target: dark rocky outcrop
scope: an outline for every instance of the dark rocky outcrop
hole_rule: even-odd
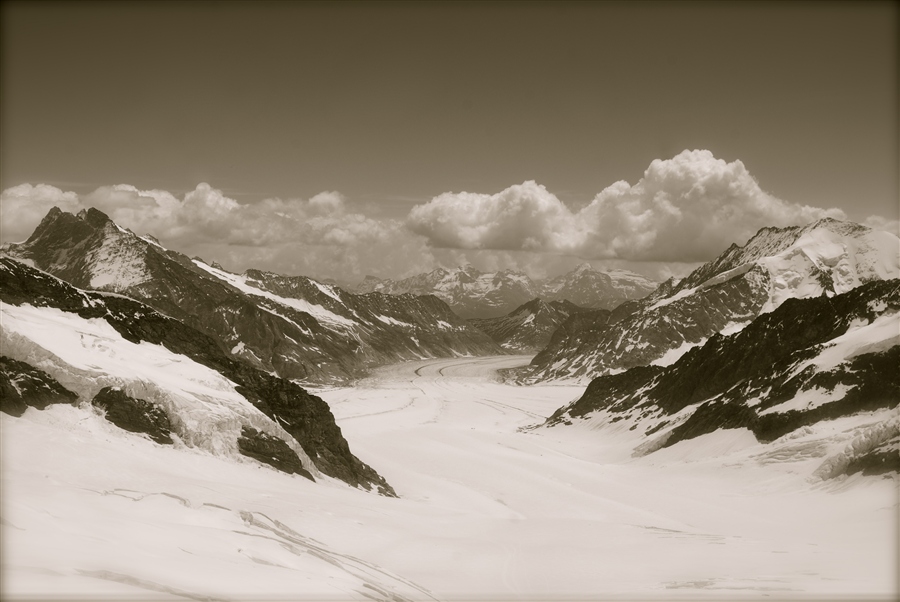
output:
[[[371,468],[353,455],[326,402],[296,384],[255,368],[224,353],[214,339],[173,318],[164,315],[144,304],[124,296],[80,290],[57,278],[29,267],[9,257],[0,257],[0,299],[12,305],[30,304],[37,307],[46,306],[74,313],[86,319],[97,318],[105,320],[126,340],[136,343],[143,341],[163,346],[174,353],[180,354],[218,372],[236,384],[236,390],[261,411],[280,424],[300,445],[321,472],[350,484],[391,496],[397,495],[387,482]]]
[[[297,474],[315,482],[312,475],[304,468],[298,455],[282,440],[276,437],[268,435],[248,426],[244,426],[240,437],[237,442],[240,453],[288,474]]]
[[[67,389],[45,372],[33,367],[26,363],[15,360],[5,356],[0,356],[0,411],[4,412],[13,416],[21,416],[29,406],[41,410],[52,404],[72,404],[78,401],[77,394]]]
[[[163,409],[147,401],[130,397],[120,389],[112,387],[104,387],[95,396],[91,403],[95,406],[104,410],[106,419],[120,428],[129,432],[146,434],[154,441],[161,444],[172,444],[171,433],[171,427],[168,417]]]
[[[664,447],[720,429],[746,427],[762,442],[772,441],[801,427],[860,412],[896,407],[900,399],[900,345],[890,341],[860,350],[835,366],[821,367],[811,362],[828,345],[851,329],[900,312],[900,279],[867,283],[844,294],[806,299],[789,299],[773,311],[758,318],[741,331],[731,336],[714,335],[705,345],[691,350],[669,367],[647,366],[593,379],[580,399],[554,413],[546,424],[564,424],[601,410],[639,420],[641,416],[669,417],[691,406],[697,406],[687,419],[669,429]],[[834,397],[826,403],[783,411],[766,411],[809,391]],[[647,436],[663,428],[657,424],[645,427]]]

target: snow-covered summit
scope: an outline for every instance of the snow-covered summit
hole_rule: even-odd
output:
[[[802,227],[763,228],[743,246],[732,245],[716,259],[700,267],[682,280],[665,282],[647,297],[630,307],[617,309],[614,314],[588,314],[569,317],[570,327],[564,328],[518,377],[526,382],[551,379],[587,378],[653,363],[669,364],[691,348],[702,344],[715,333],[737,331],[761,314],[771,312],[789,299],[839,295],[868,282],[900,278],[900,239],[890,233],[874,230],[863,225],[826,218]]]
[[[398,281],[377,279],[368,275],[356,290],[360,292],[377,291],[392,294],[436,295],[461,316],[468,318],[495,318],[504,316],[523,304],[539,297],[547,301],[568,301],[583,307],[609,309],[629,300],[641,298],[655,289],[657,284],[635,273],[624,270],[599,271],[585,262],[566,274],[547,280],[533,280],[524,272],[506,269],[493,272],[481,272],[470,265],[449,269],[441,268]]]
[[[613,309],[626,301],[640,299],[655,290],[658,284],[636,273],[620,269],[599,271],[586,262],[576,267],[572,272],[541,282],[541,297],[547,300],[556,301],[567,300],[579,306],[589,308]]]
[[[742,247],[733,245],[715,260],[699,268],[672,288],[666,296],[652,295],[659,303],[679,295],[683,297],[695,291],[712,286],[742,275],[754,269],[764,275],[769,286],[768,299],[762,311],[769,312],[788,298],[803,298],[825,294],[831,295],[846,292],[866,282],[900,277],[900,239],[890,233],[869,228],[859,224],[828,218],[824,218],[802,227],[763,228]]]

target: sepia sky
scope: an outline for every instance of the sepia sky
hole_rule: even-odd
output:
[[[657,278],[682,273],[766,225],[788,225],[830,215],[895,230],[898,217],[897,12],[896,3],[371,3],[7,3],[2,4],[0,181],[4,242],[25,238],[52,203],[69,210],[94,204],[139,233],[150,232],[171,247],[239,270],[250,266],[354,282],[367,273],[390,278],[467,260],[483,269],[513,267],[541,276],[589,260],[599,267],[627,267]]]

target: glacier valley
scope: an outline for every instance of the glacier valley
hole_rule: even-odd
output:
[[[95,599],[307,599],[322,600],[591,599],[627,596],[654,599],[788,598],[832,596],[890,598],[896,591],[897,484],[895,478],[854,475],[818,480],[815,472],[873,426],[896,420],[896,409],[876,410],[816,423],[769,443],[760,443],[748,429],[720,429],[637,458],[632,453],[643,437],[623,422],[582,421],[564,428],[540,426],[559,408],[581,397],[586,387],[556,382],[523,387],[499,383],[495,371],[527,365],[530,355],[421,360],[381,367],[351,388],[328,387],[311,390],[326,401],[358,458],[379,470],[400,497],[376,496],[321,474],[316,483],[240,457],[224,457],[200,446],[165,446],[113,426],[87,405],[54,405],[42,411],[29,409],[21,416],[0,415],[3,461],[3,591],[10,598],[66,596]]]

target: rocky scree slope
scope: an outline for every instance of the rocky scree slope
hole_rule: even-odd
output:
[[[701,344],[714,334],[738,330],[761,314],[771,311],[788,299],[840,294],[866,282],[900,277],[900,239],[890,233],[878,231],[856,224],[829,219],[824,219],[803,227],[761,229],[743,248],[733,245],[715,260],[702,266],[680,281],[669,280],[643,300],[625,303],[609,313],[600,311],[573,315],[563,324],[529,366],[508,374],[508,378],[523,383],[562,379],[587,379],[639,366],[669,364],[690,348]]]
[[[185,443],[220,455],[261,448],[273,449],[271,438],[278,438],[294,451],[308,476],[321,473],[361,488],[394,497],[394,490],[380,475],[353,455],[326,402],[296,384],[253,367],[224,352],[212,338],[137,301],[118,294],[84,291],[9,257],[0,257],[0,298],[3,317],[0,333],[5,359],[3,379],[22,389],[23,376],[31,371],[44,373],[43,383],[53,389],[51,379],[86,402],[101,394],[98,405],[121,401],[101,398],[115,396],[104,388],[120,389],[148,414],[147,402],[164,412],[173,432]],[[239,442],[238,438],[253,439],[257,430],[267,435],[255,443]],[[57,392],[68,400],[72,396]]]
[[[116,225],[103,213],[92,208],[75,215],[52,208],[26,243],[5,246],[4,251],[80,288],[116,292],[138,299],[214,338],[220,349],[248,364],[285,378],[311,382],[329,382],[356,378],[374,365],[433,357],[502,353],[494,342],[462,320],[438,299],[409,296],[353,295],[338,288],[303,277],[284,277],[254,270],[238,275],[162,247],[151,237],[141,237]]]
[[[729,336],[714,334],[703,346],[692,349],[671,365],[637,367],[621,373],[598,377],[591,382],[581,398],[555,412],[545,424],[549,426],[589,422],[608,425],[621,421],[646,437],[634,452],[639,456],[721,429],[748,428],[762,443],[790,437],[799,429],[844,416],[893,408],[892,419],[874,425],[864,445],[857,444],[851,456],[844,458],[844,468],[886,472],[900,468],[900,416],[896,411],[900,396],[900,279],[869,282],[840,295],[787,300],[771,312],[761,316],[741,331]],[[838,474],[831,463],[827,476]]]
[[[535,352],[543,348],[549,343],[551,336],[569,315],[587,310],[567,301],[554,301],[546,302],[539,298],[522,305],[509,314],[500,318],[470,319],[470,324],[484,332],[506,350],[522,353]]]
[[[522,272],[506,270],[485,274],[470,265],[450,270],[442,268],[398,281],[382,280],[369,276],[356,288],[357,292],[363,293],[376,291],[391,294],[411,293],[418,295],[434,294],[448,304],[454,312],[465,318],[474,319],[498,318],[507,315],[523,304],[537,298],[547,301],[568,301],[583,307],[612,309],[626,300],[641,298],[654,290],[658,284],[637,274],[623,270],[599,271],[584,263],[570,273],[545,281],[534,281]]]

